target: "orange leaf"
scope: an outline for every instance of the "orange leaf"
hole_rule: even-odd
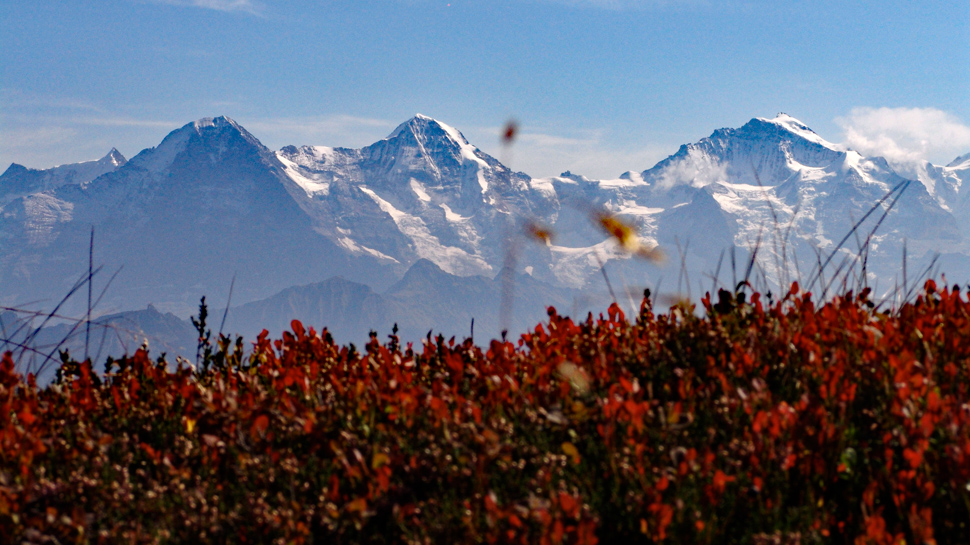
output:
[[[254,421],[252,427],[252,434],[264,434],[269,424],[269,420],[268,416],[264,415],[259,415]]]
[[[25,407],[21,412],[17,415],[19,420],[24,424],[28,426],[32,424],[36,421],[36,417],[33,415],[29,409]]]

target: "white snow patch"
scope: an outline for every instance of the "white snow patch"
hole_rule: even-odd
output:
[[[480,186],[482,190],[482,194],[486,193],[488,189],[488,184],[484,177],[484,172],[480,169],[476,172],[477,178]]]
[[[970,169],[970,153],[969,153],[962,156],[958,157],[953,161],[951,163],[947,164],[945,168],[955,170]]]
[[[284,171],[291,180],[303,189],[309,197],[319,194],[325,195],[329,194],[329,183],[322,181],[313,179],[303,174],[304,170],[296,163],[290,160],[280,152],[276,152],[277,157],[284,166]]]
[[[639,205],[634,201],[626,201],[617,208],[616,212],[620,214],[640,216],[649,216],[664,212],[663,208],[650,207]]]
[[[724,211],[731,214],[740,215],[744,213],[747,209],[744,203],[744,199],[734,192],[728,192],[722,193],[718,192],[711,195]]]
[[[599,180],[596,182],[600,187],[607,188],[628,188],[648,185],[638,173],[634,179],[631,175],[631,179],[622,178],[603,180]]]
[[[758,118],[760,120],[778,125],[790,132],[804,139],[832,150],[843,151],[843,147],[825,140],[800,121],[791,116],[780,112],[774,119]]]
[[[552,178],[533,178],[528,181],[529,187],[547,197],[556,198],[557,194],[553,183]]]
[[[422,184],[412,177],[409,184],[412,190],[422,202],[430,202],[431,198],[425,189]]]
[[[440,203],[440,207],[444,210],[446,219],[450,222],[457,223],[466,221],[471,218],[463,217],[456,213],[454,213],[448,205],[444,203]]]
[[[312,155],[318,162],[326,164],[327,163],[334,163],[335,153],[334,148],[325,146],[312,146],[310,149]]]
[[[752,184],[747,184],[720,182],[714,186],[711,195],[725,212],[741,216],[750,216],[757,213],[756,207],[769,203],[779,213],[783,215],[790,212],[789,207],[780,199],[775,194],[773,189]]]
[[[859,171],[860,169],[860,161],[863,159],[860,153],[850,150],[846,152],[845,158],[843,162],[842,169],[843,172],[853,169]]]
[[[644,180],[641,174],[642,173],[630,171],[625,173],[623,177],[627,178],[636,185],[649,185]]]
[[[24,226],[29,245],[45,245],[51,243],[54,228],[56,224],[72,221],[74,204],[54,197],[46,193],[38,193],[24,198],[23,202],[26,218]]]
[[[457,129],[446,124],[436,120],[432,120],[440,126],[459,147],[462,158],[477,164],[482,168],[488,168],[488,164],[476,155],[477,148],[471,145],[461,134]]]
[[[460,248],[443,245],[437,237],[432,234],[423,220],[399,210],[376,194],[373,190],[363,186],[358,187],[366,194],[386,213],[391,217],[400,231],[413,242],[415,252],[419,258],[424,258],[433,262],[446,272],[460,276],[468,276],[487,273],[493,269],[481,256],[471,254]]]
[[[576,248],[551,245],[551,269],[558,281],[564,285],[575,288],[582,288],[586,282],[600,268],[600,262],[605,263],[611,259],[628,257],[619,250],[615,242],[611,239],[607,239],[590,247],[580,247]]]
[[[395,263],[399,263],[398,260],[379,251],[359,244],[348,237],[338,238],[338,243],[346,249],[354,253],[365,253],[378,258],[391,261]]]

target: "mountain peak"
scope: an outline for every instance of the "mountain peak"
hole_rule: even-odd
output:
[[[244,130],[240,125],[230,118],[223,116],[216,117],[210,117],[202,118],[192,123],[191,124],[196,131],[200,131],[206,128],[214,127],[218,128],[230,126],[240,130]]]
[[[99,163],[108,164],[118,167],[122,166],[128,161],[117,149],[113,147],[107,154],[98,161]]]
[[[222,134],[237,134],[250,143],[260,148],[263,148],[262,144],[250,133],[236,121],[226,116],[220,116],[216,117],[209,117],[200,119],[183,127],[181,130],[192,130],[200,136],[211,134],[217,135]]]
[[[779,112],[774,118],[755,118],[751,122],[760,122],[774,125],[790,133],[803,139],[830,149],[841,151],[841,147],[824,139],[816,133],[804,123],[792,116],[783,112]]]
[[[211,146],[221,151],[238,144],[230,144],[233,140],[241,139],[260,152],[269,152],[255,137],[235,121],[225,116],[218,116],[199,119],[169,133],[157,147],[144,150],[131,159],[131,163],[151,171],[158,171],[171,165],[174,159],[185,150],[191,141],[201,141],[203,146]]]
[[[427,140],[442,139],[450,140],[460,147],[466,146],[470,145],[467,139],[455,128],[442,122],[428,116],[418,113],[412,118],[398,126],[386,139],[389,140],[397,138],[407,131],[412,133],[416,137],[423,142]]]
[[[11,176],[24,173],[28,171],[27,167],[24,166],[17,163],[11,163],[7,169],[1,174],[0,173],[0,178]]]
[[[961,167],[970,168],[970,153],[967,153],[956,158],[950,163],[945,166],[948,168],[956,168]]]

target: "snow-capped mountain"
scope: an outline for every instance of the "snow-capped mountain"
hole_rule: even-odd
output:
[[[370,283],[391,283],[398,277],[381,269],[373,259],[353,257],[313,230],[311,220],[301,209],[294,196],[300,189],[285,175],[276,155],[231,119],[217,118],[193,122],[169,134],[157,147],[144,150],[122,166],[87,183],[64,185],[10,201],[0,214],[0,284],[5,305],[18,305],[37,300],[58,301],[87,269],[88,242],[92,226],[95,233],[95,262],[105,266],[97,284],[99,290],[115,271],[119,271],[101,305],[110,311],[144,307],[149,303],[184,316],[196,309],[201,295],[208,295],[211,303],[224,304],[235,276],[234,296],[238,302],[264,297],[288,286],[315,281],[337,274],[354,272],[355,277]]]
[[[943,208],[951,212],[957,220],[964,232],[970,232],[970,153],[957,158],[946,166],[940,166],[924,161],[914,164],[892,165],[895,169],[903,175],[920,181]]]
[[[30,169],[18,164],[11,164],[8,168],[0,177],[0,204],[5,204],[15,198],[50,190],[67,185],[76,185],[85,184],[106,173],[111,172],[127,163],[125,157],[113,147],[105,156],[98,160],[62,165],[47,169]]]
[[[601,263],[610,260],[630,285],[655,285],[665,277],[668,289],[698,292],[698,283],[710,290],[712,275],[719,271],[722,284],[733,284],[745,276],[747,260],[757,246],[757,257],[749,279],[762,281],[768,289],[799,279],[804,283],[820,276],[813,269],[828,261],[823,277],[841,268],[844,273],[854,266],[861,275],[862,260],[871,284],[881,279],[883,288],[890,289],[901,266],[904,240],[914,269],[926,262],[932,251],[965,256],[970,231],[957,220],[952,207],[957,200],[939,200],[925,185],[905,180],[882,158],[866,156],[827,141],[793,117],[783,114],[770,119],[757,118],[736,129],[719,129],[709,137],[685,146],[647,171],[625,173],[617,180],[591,180],[567,173],[559,177],[529,180],[535,210],[560,236],[557,244],[533,253],[532,275],[574,287],[600,282],[596,275]],[[658,243],[672,258],[665,268],[644,265],[626,255],[589,225],[589,209],[598,207],[633,220],[647,243]],[[942,169],[950,186],[959,186],[960,161]],[[734,271],[728,266],[732,253],[735,259]]]
[[[931,252],[966,252],[969,231],[962,230],[954,215],[920,183],[908,183],[880,157],[867,157],[827,141],[790,116],[780,114],[772,119],[755,118],[739,129],[721,129],[697,143],[682,146],[680,150],[651,169],[626,177],[644,184],[636,203],[665,211],[645,217],[657,217],[656,230],[646,229],[668,246],[673,236],[698,242],[708,262],[729,239],[737,246],[747,250],[759,245],[759,264],[770,279],[811,278],[811,269],[834,252],[833,264],[863,256],[873,280],[881,277],[888,281],[900,268],[904,240],[911,256],[922,257]],[[783,271],[798,263],[803,270]],[[861,251],[872,233],[867,254]],[[712,234],[718,243],[705,243]],[[701,220],[707,223],[706,228],[698,228]],[[891,207],[884,220],[880,221],[885,211]]]
[[[385,139],[362,149],[287,146],[276,154],[287,174],[304,192],[297,200],[314,221],[314,228],[353,254],[373,256],[389,265],[409,266],[419,259],[429,259],[448,273],[464,276],[482,274],[493,276],[501,265],[504,225],[513,225],[515,218],[531,214],[533,207],[529,192],[529,178],[524,174],[512,172],[493,158],[471,145],[458,130],[423,115],[419,115],[402,124]]]
[[[716,275],[722,285],[732,285],[747,274],[771,290],[795,279],[829,281],[838,270],[851,283],[861,275],[889,290],[899,280],[904,243],[914,272],[935,252],[943,252],[952,280],[967,269],[970,234],[970,155],[943,167],[925,164],[919,172],[899,174],[889,163],[828,142],[793,117],[781,114],[773,118],[756,118],[739,128],[718,129],[709,137],[685,146],[653,167],[609,180],[593,180],[567,172],[558,177],[536,178],[513,171],[474,146],[457,129],[421,114],[403,123],[386,138],[362,149],[303,146],[271,151],[233,120],[222,117],[191,122],[126,162],[115,151],[99,161],[35,172],[13,164],[0,178],[0,294],[3,305],[21,305],[34,300],[58,301],[87,270],[88,237],[95,228],[95,264],[104,264],[98,289],[120,268],[101,306],[109,311],[142,308],[149,303],[187,317],[205,294],[213,306],[223,306],[233,284],[233,306],[266,298],[289,287],[316,284],[337,274],[384,294],[422,259],[449,275],[469,278],[468,285],[453,293],[486,293],[492,307],[498,288],[475,291],[473,278],[495,279],[504,266],[531,277],[541,286],[581,289],[603,304],[610,299],[600,270],[605,263],[618,299],[646,288],[683,292],[710,289]],[[670,258],[664,267],[634,258],[596,225],[595,217],[606,212],[628,218],[647,247],[658,243]],[[524,223],[548,226],[554,238],[545,244],[525,236]]]

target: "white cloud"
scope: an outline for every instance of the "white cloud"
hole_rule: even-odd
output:
[[[955,157],[970,151],[970,127],[952,114],[935,108],[880,108],[860,107],[852,109],[848,115],[834,120],[842,127],[845,145],[865,155],[882,156],[895,163],[911,163],[916,161],[927,160],[936,164],[946,164]]]
[[[659,186],[668,189],[676,185],[686,184],[696,187],[702,187],[717,182],[727,180],[726,165],[721,164],[705,155],[688,155],[688,157],[678,160],[665,169],[661,178],[658,182]]]
[[[195,7],[226,12],[240,12],[260,16],[264,13],[264,4],[255,0],[145,0],[151,3]]]

